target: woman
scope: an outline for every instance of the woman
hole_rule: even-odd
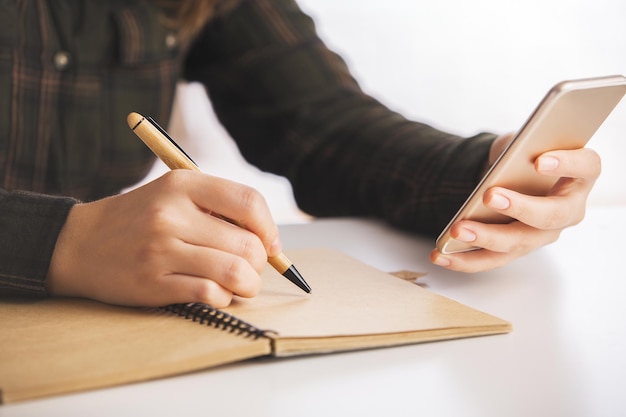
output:
[[[408,230],[431,235],[440,231],[508,140],[486,133],[463,139],[404,118],[363,93],[340,57],[329,51],[316,35],[313,23],[292,0],[154,1],[25,0],[0,3],[0,170],[0,288],[3,294],[79,296],[126,305],[160,305],[178,302],[203,302],[218,307],[228,305],[234,295],[253,297],[261,287],[259,275],[268,257],[281,251],[277,228],[261,195],[246,186],[194,172],[174,171],[125,195],[116,193],[141,179],[151,167],[154,157],[126,126],[126,115],[133,111],[168,121],[177,80],[200,81],[206,88],[218,116],[246,158],[260,168],[289,178],[299,206],[313,216],[346,215],[378,217]],[[496,187],[488,192],[485,201],[491,208],[518,220],[508,225],[488,225],[464,220],[455,226],[455,237],[484,249],[456,255],[430,254],[434,264],[468,273],[498,267],[558,238],[560,231],[582,220],[587,197],[600,171],[600,157],[589,149],[550,152],[539,157],[537,165],[542,174],[563,178],[548,197],[536,198]],[[208,214],[213,211],[244,223],[245,231]]]

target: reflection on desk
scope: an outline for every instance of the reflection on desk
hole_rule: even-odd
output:
[[[309,224],[282,226],[281,231],[285,248],[334,247],[385,271],[407,270],[427,272],[421,280],[429,289],[512,322],[515,328],[512,334],[329,355],[310,356],[284,360],[258,360],[167,379],[5,406],[0,409],[0,416],[161,416],[194,414],[275,416],[368,415],[521,416],[620,416],[626,413],[623,397],[623,377],[626,373],[626,306],[624,302],[623,243],[618,239],[626,234],[626,207],[591,207],[583,223],[564,232],[558,242],[498,270],[469,275],[446,271],[429,263],[428,256],[433,241],[402,233],[375,222],[351,219],[316,220]]]

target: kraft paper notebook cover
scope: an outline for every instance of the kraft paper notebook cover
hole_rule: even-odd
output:
[[[339,252],[326,249],[308,249],[288,252],[290,258],[313,288],[313,294],[307,295],[270,268],[265,268],[262,292],[253,299],[236,299],[231,306],[220,311],[207,309],[200,305],[182,305],[172,308],[174,313],[158,309],[128,308],[75,299],[19,300],[0,300],[0,392],[4,403],[122,384],[168,376],[261,356],[288,356],[370,348],[509,332],[512,326],[506,321],[471,308],[368,266]],[[180,315],[205,316],[203,324],[183,319]]]

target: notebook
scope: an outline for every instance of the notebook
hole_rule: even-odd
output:
[[[0,393],[2,402],[7,403],[165,377],[262,356],[281,357],[383,347],[510,332],[512,328],[509,322],[477,310],[369,266],[340,252],[329,249],[304,249],[286,252],[313,289],[312,294],[305,294],[271,268],[264,270],[261,294],[252,299],[236,298],[228,308],[217,310],[202,304],[173,305],[160,309],[120,307],[81,299],[0,300]]]

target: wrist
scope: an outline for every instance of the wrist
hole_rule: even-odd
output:
[[[74,271],[78,254],[79,243],[81,227],[83,215],[84,204],[76,204],[70,209],[65,222],[59,233],[52,255],[46,278],[46,289],[49,295],[58,296],[72,296],[79,295],[78,284]]]

